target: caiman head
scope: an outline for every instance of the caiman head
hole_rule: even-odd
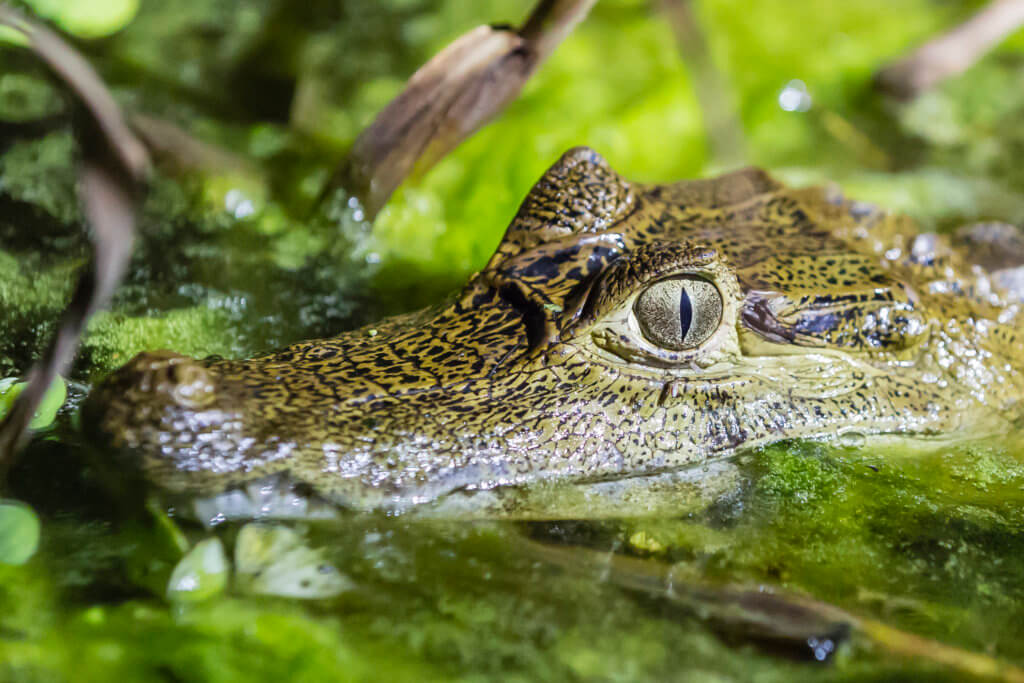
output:
[[[1023,355],[1016,304],[938,235],[913,235],[913,224],[823,189],[787,189],[756,168],[713,179],[645,186],[624,181],[593,151],[580,147],[565,154],[531,190],[488,264],[447,304],[326,339],[301,343],[251,360],[193,359],[167,352],[142,353],[95,389],[84,407],[84,424],[160,488],[189,496],[207,496],[277,477],[342,507],[400,509],[460,492],[552,482],[606,482],[682,470],[780,439],[890,434],[923,437],[994,428],[1015,417],[1024,386],[1017,362]]]

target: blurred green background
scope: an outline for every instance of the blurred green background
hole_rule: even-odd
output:
[[[371,227],[351,213],[332,221],[313,213],[314,200],[349,145],[419,65],[460,34],[482,23],[521,22],[531,3],[511,0],[305,0],[39,0],[22,4],[67,33],[103,75],[124,107],[172,122],[234,163],[185,173],[161,167],[145,204],[133,266],[110,311],[93,319],[69,381],[70,397],[51,431],[41,434],[11,477],[11,495],[29,502],[42,520],[41,548],[26,565],[0,567],[0,681],[442,680],[934,680],[958,676],[926,662],[894,659],[865,646],[850,645],[826,668],[718,637],[701,622],[621,591],[594,574],[572,575],[521,556],[516,524],[428,525],[389,519],[358,519],[342,528],[312,526],[302,532],[353,580],[356,588],[331,601],[308,602],[248,595],[237,589],[197,604],[168,604],[163,589],[183,549],[158,519],[110,497],[74,431],[75,407],[91,383],[145,348],[239,357],[439,301],[485,263],[528,188],[567,147],[589,144],[630,179],[656,182],[712,174],[736,162],[715,156],[695,79],[657,2],[602,0],[504,113],[426,175],[401,188]],[[596,546],[672,562],[696,578],[801,591],[919,634],[1024,664],[1024,461],[1014,436],[1001,443],[969,444],[924,457],[800,443],[773,447],[744,459],[744,487],[721,505],[677,519],[602,523],[577,533]],[[886,100],[871,88],[878,67],[969,16],[983,3],[946,0],[853,1],[842,3],[703,0],[693,3],[720,94],[737,118],[745,163],[760,164],[793,184],[836,182],[851,196],[908,212],[927,229],[945,230],[975,220],[1024,221],[1024,36],[1019,32],[968,72],[906,104]],[[49,337],[89,250],[75,192],[75,147],[61,91],[11,33],[0,34],[0,377],[23,375]],[[185,525],[187,543],[203,538],[202,530]],[[557,536],[555,527],[529,530]]]

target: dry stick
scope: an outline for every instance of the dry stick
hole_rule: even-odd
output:
[[[700,107],[711,148],[712,158],[717,165],[730,167],[743,164],[746,160],[746,148],[742,125],[737,115],[735,104],[727,86],[728,82],[713,61],[698,20],[693,11],[692,0],[662,0],[662,7],[668,18],[676,38],[678,48],[693,77],[696,97]]]
[[[655,560],[643,559],[571,546],[563,547],[533,541],[521,540],[523,551],[529,555],[572,571],[596,570],[609,582],[622,588],[669,600],[702,619],[748,636],[810,646],[807,639],[840,639],[848,634],[861,636],[874,648],[891,655],[921,659],[973,677],[1013,683],[1024,683],[1024,670],[990,656],[961,649],[891,627],[871,619],[864,619],[835,606],[802,596],[768,591],[703,585],[677,577],[671,565]]]
[[[1024,0],[994,0],[971,18],[944,34],[921,46],[902,59],[882,68],[876,76],[877,87],[901,99],[911,99],[945,79],[963,72],[975,63],[986,53],[1024,24]]]
[[[130,256],[134,233],[137,192],[148,175],[150,162],[147,150],[125,123],[120,109],[95,71],[76,51],[52,31],[27,18],[7,5],[0,5],[0,24],[15,28],[27,37],[31,48],[53,71],[76,97],[81,115],[77,131],[82,153],[79,181],[84,214],[93,231],[94,261],[92,269],[81,276],[71,300],[63,314],[57,334],[28,376],[28,384],[0,426],[0,485],[17,449],[27,438],[29,423],[47,389],[58,375],[67,373],[86,323],[92,314],[107,303],[123,274]]]
[[[541,0],[519,31],[482,25],[459,37],[413,74],[405,88],[358,137],[347,159],[329,184],[325,195],[338,186],[352,193],[361,201],[370,218],[375,215],[398,186],[412,173],[425,171],[485,124],[516,98],[526,81],[555,48],[589,12],[597,0]]]
[[[28,18],[8,5],[0,4],[0,23],[16,29],[27,37],[33,50],[53,71],[72,92],[89,113],[123,166],[133,177],[144,178],[148,173],[149,157],[145,147],[132,133],[126,124],[119,107],[94,69],[78,52],[55,33],[44,26]]]
[[[198,171],[209,173],[241,173],[253,176],[259,174],[253,162],[218,145],[199,139],[172,121],[149,114],[129,111],[128,118],[129,125],[144,143],[158,164],[166,165],[179,172]]]

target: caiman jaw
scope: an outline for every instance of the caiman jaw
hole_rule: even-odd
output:
[[[929,240],[935,254],[923,260],[905,220],[865,208],[819,189],[788,189],[754,168],[716,178],[646,187],[623,180],[593,151],[579,148],[564,155],[530,192],[487,266],[447,304],[323,340],[305,342],[250,360],[195,360],[167,352],[142,354],[99,386],[83,407],[84,424],[157,487],[181,496],[219,501],[214,507],[247,511],[291,505],[321,512],[314,500],[345,507],[399,511],[493,493],[489,509],[525,516],[524,508],[506,497],[508,490],[564,485],[594,492],[622,481],[626,497],[638,481],[677,475],[779,439],[834,438],[845,433],[927,436],[1019,418],[1024,381],[1018,366],[1024,350],[1015,300],[974,282],[981,272],[938,236]],[[588,511],[585,495],[570,514],[598,516],[605,510],[627,510],[607,496]]]

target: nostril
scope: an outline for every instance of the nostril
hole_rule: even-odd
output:
[[[168,351],[140,353],[125,369],[134,379],[135,389],[145,393],[165,393],[176,403],[184,407],[195,408],[203,407],[213,402],[216,392],[216,384],[211,372],[192,358]]]
[[[199,365],[194,361],[188,358],[188,362],[172,365],[168,370],[168,374],[172,382],[171,394],[177,403],[186,407],[202,407],[208,405],[214,400],[216,388],[212,377],[207,369]]]
[[[148,393],[164,389],[168,378],[169,371],[175,363],[186,359],[186,357],[166,351],[140,353],[122,369],[119,374],[126,379],[134,377],[136,389]]]

